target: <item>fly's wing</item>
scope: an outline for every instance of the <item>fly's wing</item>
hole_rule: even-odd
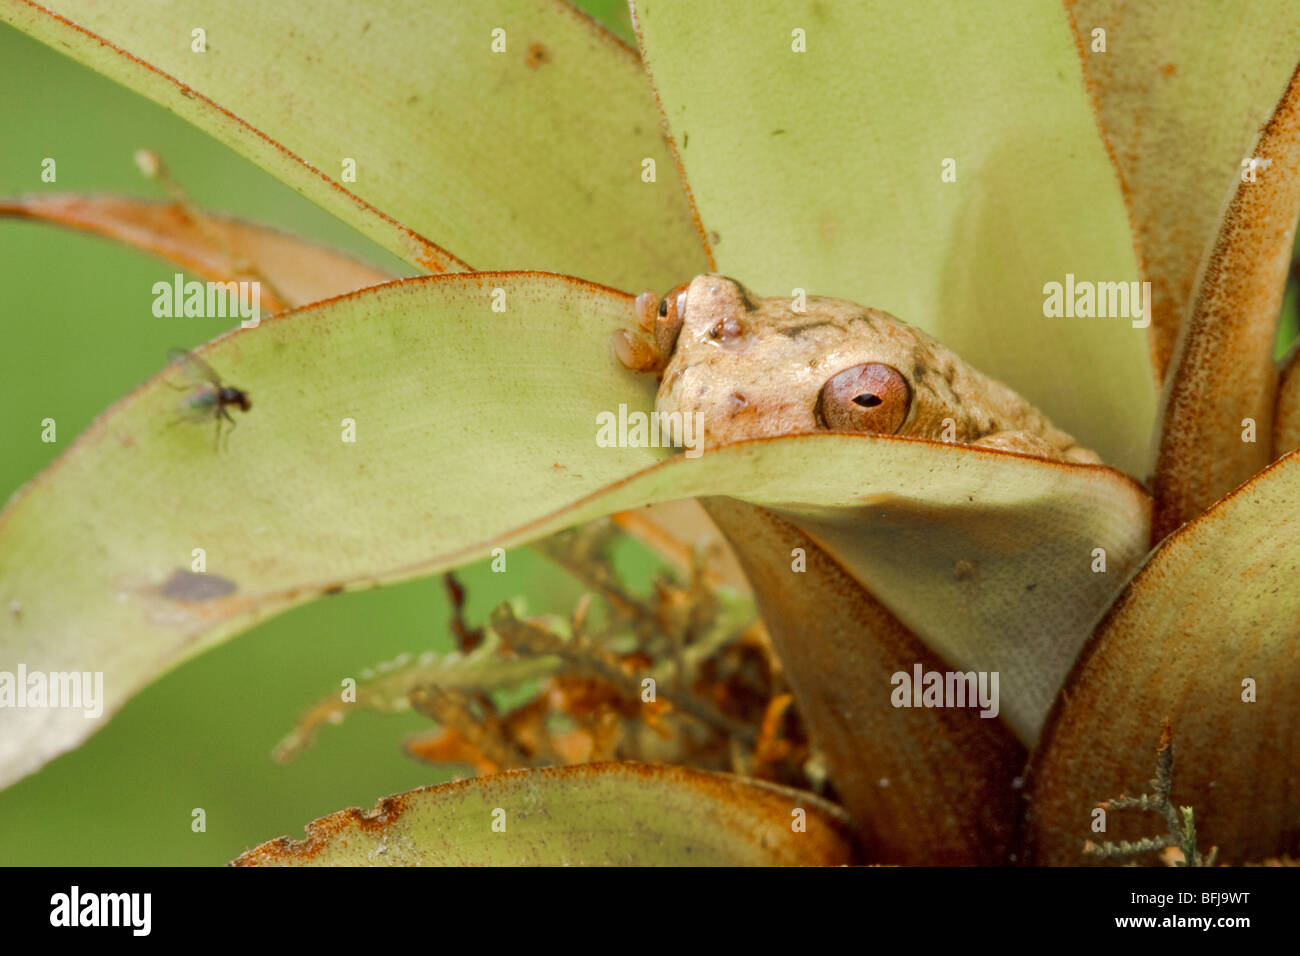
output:
[[[205,361],[185,350],[172,348],[168,353],[171,367],[179,372],[180,384],[172,383],[173,387],[187,391],[178,404],[180,419],[197,422],[212,418],[219,405],[218,394],[221,384],[219,376]]]
[[[204,383],[189,391],[178,403],[178,409],[182,419],[197,422],[212,418],[219,408],[218,394],[216,388]]]
[[[180,371],[187,385],[209,384],[219,389],[222,384],[219,376],[205,361],[188,351],[180,349],[171,349],[168,354],[171,365]]]

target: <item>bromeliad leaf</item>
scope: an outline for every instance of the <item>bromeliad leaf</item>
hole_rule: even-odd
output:
[[[811,294],[840,297],[881,309],[930,332],[974,366],[1011,386],[1102,459],[1136,476],[1146,469],[1156,399],[1145,332],[1128,318],[1047,318],[1044,285],[1067,280],[1132,282],[1140,278],[1118,179],[1099,134],[1065,8],[1036,0],[964,6],[958,18],[941,3],[858,2],[846,4],[741,0],[695,5],[648,1],[633,4],[644,57],[656,85],[719,271],[743,280],[764,296]],[[1105,387],[1061,387],[1097,373],[1105,369]]]
[[[1198,276],[1194,296],[1178,338],[1162,396],[1162,430],[1152,485],[1155,498],[1153,536],[1156,541],[1206,509],[1273,460],[1273,416],[1277,409],[1278,375],[1273,349],[1300,208],[1300,73],[1298,69],[1259,138],[1250,160],[1260,165],[1242,176],[1224,213],[1220,230]]]
[[[240,866],[422,865],[426,866],[609,865],[841,865],[855,861],[852,829],[842,811],[811,794],[725,775],[677,768],[620,763],[513,772],[414,791],[384,799],[371,811],[345,810],[309,824],[305,840],[278,839],[249,850],[233,862]]]
[[[0,200],[0,216],[27,218],[98,234],[146,251],[209,280],[222,282],[254,279],[262,282],[260,305],[266,315],[392,280],[395,276],[366,265],[349,256],[268,227],[196,210],[187,210],[174,203],[158,203],[113,196],[51,195]]]
[[[1294,828],[1260,821],[1294,821],[1300,812],[1294,769],[1300,762],[1300,699],[1291,690],[1300,685],[1300,659],[1295,642],[1300,629],[1300,519],[1294,505],[1300,498],[1300,453],[1293,452],[1257,475],[1204,514],[1170,536],[1139,571],[1105,617],[1071,675],[1050,718],[1033,765],[1029,835],[1032,858],[1037,863],[1076,864],[1097,801],[1141,787],[1162,723],[1167,719],[1178,742],[1175,802],[1196,807],[1196,823],[1205,844],[1218,846],[1225,862],[1239,863],[1293,851]],[[1143,835],[1141,822],[1111,815],[1106,839],[1135,839]]]
[[[892,516],[878,527],[898,539],[944,538],[944,522],[967,527],[965,540],[989,548],[982,576],[951,583],[960,550],[910,551],[905,574],[865,562],[886,603],[929,641],[933,627],[957,636],[945,657],[975,659],[981,646],[1010,666],[1038,643],[1005,642],[1005,628],[1024,613],[1000,592],[1001,583],[1032,584],[1037,618],[1074,620],[1060,642],[1081,641],[1076,621],[1103,608],[1118,578],[1074,572],[1094,547],[1108,552],[1116,576],[1141,553],[1146,498],[1139,488],[1110,469],[1064,465],[977,449],[874,436],[812,435],[737,444],[696,459],[663,460],[664,449],[597,447],[597,416],[619,408],[650,409],[652,383],[622,368],[608,351],[610,333],[631,324],[631,297],[570,279],[534,274],[470,274],[409,280],[371,289],[234,332],[201,352],[222,377],[249,391],[254,406],[216,459],[204,432],[168,427],[176,394],[157,378],[114,407],[0,515],[0,599],[24,612],[0,618],[0,652],[46,670],[104,670],[108,713],[158,673],[260,619],[342,585],[360,586],[428,574],[599,516],[651,502],[710,495],[735,495],[847,536],[870,509]],[[71,712],[18,710],[0,746],[1,779],[13,780],[84,738],[91,728]],[[1024,661],[1004,685],[1005,713],[1032,739],[1041,692],[1061,671],[1064,651]],[[981,612],[971,616],[968,601],[936,602],[926,587],[974,589]],[[206,574],[189,569],[195,547],[207,551]]]
[[[18,0],[0,7],[0,18],[160,103],[240,152],[413,265],[436,273],[465,267],[553,270],[627,288],[666,287],[705,266],[687,202],[677,181],[650,90],[631,50],[562,3],[494,0],[459,6],[455,16],[433,18],[420,0],[394,0],[326,7],[303,0],[266,5],[253,0],[233,0],[216,8],[197,0],[170,3],[165,11],[82,0],[55,0],[44,5]],[[190,31],[203,23],[204,50],[196,54]],[[642,178],[645,160],[660,171],[649,183]]]
[[[1232,8],[1210,0],[1066,0],[1102,126],[1123,180],[1145,279],[1152,281],[1153,315],[1149,330],[1153,363],[1159,380],[1164,378],[1202,260],[1221,229],[1224,203],[1252,155],[1261,129],[1269,122],[1296,66],[1296,51],[1300,46],[1300,21],[1295,3],[1257,4]]]

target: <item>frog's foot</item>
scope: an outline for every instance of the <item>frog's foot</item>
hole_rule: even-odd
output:
[[[634,300],[634,310],[640,329],[652,337],[650,341],[628,330],[617,330],[611,338],[611,346],[620,363],[631,370],[658,374],[664,370],[670,358],[681,323],[674,312],[670,312],[666,300],[662,300],[652,292],[643,292]]]
[[[1026,431],[1015,430],[993,433],[971,443],[973,446],[1012,452],[1057,461],[1086,464],[1102,464],[1102,460],[1095,452],[1077,445],[1062,449],[1038,436]]]

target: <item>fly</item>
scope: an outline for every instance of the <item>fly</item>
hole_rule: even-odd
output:
[[[224,384],[214,369],[198,356],[182,349],[171,349],[169,353],[170,364],[181,370],[186,380],[185,384],[167,383],[170,387],[188,392],[179,404],[181,417],[174,422],[187,421],[198,423],[211,419],[215,421],[216,429],[214,447],[219,450],[223,420],[234,427],[236,422],[229,412],[231,405],[247,413],[251,408],[251,400],[244,390]]]

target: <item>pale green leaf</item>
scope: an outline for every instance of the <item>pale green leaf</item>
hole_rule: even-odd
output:
[[[190,0],[159,6],[59,0],[46,9],[24,0],[0,6],[0,18],[165,106],[262,166],[390,251],[430,271],[503,268],[555,270],[626,288],[667,287],[702,270],[703,258],[689,207],[677,179],[649,87],[633,52],[573,9],[555,0],[487,0],[438,8],[417,0],[322,5],[301,0],[269,4],[248,0],[213,4]],[[192,30],[206,30],[206,52],[192,51]],[[645,158],[658,166],[654,183],[641,179]],[[505,30],[505,53],[491,50],[495,29]],[[345,159],[356,160],[355,182],[343,179]]]
[[[1102,609],[1146,537],[1144,494],[1116,472],[932,442],[844,435],[808,435],[739,444],[693,459],[647,447],[600,447],[597,415],[649,410],[654,381],[626,370],[609,354],[609,333],[634,321],[629,297],[576,280],[539,274],[472,274],[409,280],[362,291],[227,335],[202,352],[226,382],[248,391],[253,406],[216,452],[212,424],[176,423],[178,395],[164,373],[116,405],[0,513],[0,661],[43,671],[104,671],[107,714],[160,672],[272,613],[332,591],[431,573],[602,515],[648,503],[709,495],[733,495],[793,516],[844,557],[891,610],[949,659],[1006,667],[1004,713],[1025,739],[1033,739],[1041,701],[1082,639],[1080,620]],[[81,740],[100,725],[77,710],[17,709],[0,744],[0,779],[12,780]],[[1096,547],[1110,555],[1107,574],[1085,573]],[[956,562],[974,556],[977,574],[961,577]],[[205,574],[192,571],[198,548],[204,550]]]
[[[235,865],[398,866],[724,865],[728,866],[841,865],[855,861],[851,829],[843,812],[811,794],[726,775],[678,768],[624,763],[510,772],[386,797],[372,811],[345,810],[309,824],[305,840],[281,838],[253,848],[235,860]]]
[[[1156,399],[1145,331],[1126,318],[1047,318],[1043,286],[1072,276],[1091,282],[1132,282],[1138,271],[1120,184],[1098,130],[1065,8],[1036,0],[954,6],[945,2],[720,2],[698,5],[645,0],[634,5],[643,48],[719,269],[764,295],[790,295],[795,288],[878,307],[929,331],[975,366],[1012,386],[1083,444],[1134,475],[1146,467]],[[955,160],[956,182],[943,182],[943,163]],[[794,52],[796,30],[804,31],[807,52]]]

